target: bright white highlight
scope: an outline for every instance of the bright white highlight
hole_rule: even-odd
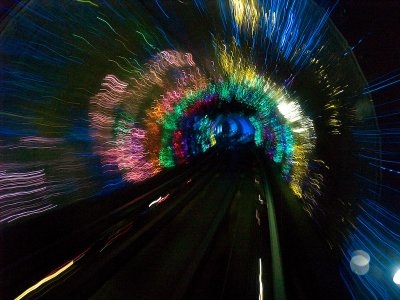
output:
[[[169,194],[167,194],[167,195],[163,197],[161,196],[156,200],[150,203],[149,206],[150,207],[156,204],[158,205],[159,204],[165,201],[169,196]]]
[[[393,278],[393,282],[398,285],[400,285],[400,268],[395,274]]]
[[[370,258],[369,254],[362,250],[357,250],[353,252],[352,257],[350,263],[351,270],[356,274],[359,275],[365,275],[369,270],[369,266]]]
[[[278,109],[281,114],[289,121],[291,122],[295,122],[301,119],[302,115],[301,109],[299,105],[297,103],[293,102],[289,102],[281,101],[278,105]]]
[[[259,284],[260,288],[259,293],[259,300],[263,300],[264,299],[263,295],[263,291],[262,274],[262,261],[260,257],[259,259]]]

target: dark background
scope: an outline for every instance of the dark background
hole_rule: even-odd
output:
[[[371,84],[379,81],[382,76],[391,73],[387,78],[400,73],[400,1],[396,0],[341,0],[338,4],[331,18],[339,30],[346,39],[351,47],[355,47],[353,51],[367,80]],[[400,154],[400,83],[398,83],[372,93],[380,133],[381,143],[381,153],[371,153],[371,156],[378,158],[380,154],[382,160],[396,162],[392,163],[382,161],[382,166],[400,172],[399,164]],[[399,192],[399,174],[385,170],[381,170],[381,203],[396,213],[400,213]],[[379,165],[378,160],[373,162]],[[396,79],[400,79],[400,75]]]
[[[350,46],[357,46],[353,50],[364,73],[368,81],[373,80],[400,67],[400,58],[399,54],[400,44],[400,1],[396,0],[341,0],[338,4],[332,16],[333,21],[338,28],[347,40]],[[380,102],[380,97],[375,101]],[[362,39],[361,43],[358,42]]]

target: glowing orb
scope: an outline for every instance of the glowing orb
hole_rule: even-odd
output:
[[[394,283],[398,285],[400,285],[400,268],[395,274],[393,278]]]
[[[362,250],[357,250],[353,252],[352,257],[350,263],[351,270],[356,274],[359,275],[365,275],[369,270],[369,266],[370,258],[369,254]],[[400,275],[399,273],[399,277],[400,279]]]

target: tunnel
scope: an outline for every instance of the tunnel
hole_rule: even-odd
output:
[[[400,2],[389,0],[111,0],[7,0],[0,3],[0,146],[0,299],[325,299],[400,299],[400,148],[399,96]]]

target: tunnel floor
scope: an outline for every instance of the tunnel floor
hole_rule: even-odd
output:
[[[337,271],[338,262],[322,236],[303,210],[298,199],[285,199],[278,182],[267,174],[262,173],[264,162],[258,159],[254,149],[243,147],[236,151],[216,150],[177,170],[161,174],[141,187],[109,195],[92,205],[91,201],[71,209],[76,213],[75,228],[64,227],[72,211],[62,211],[55,215],[33,220],[29,230],[43,232],[43,238],[19,245],[17,239],[8,245],[17,251],[10,258],[10,265],[22,272],[6,275],[10,286],[16,286],[17,279],[30,271],[31,277],[18,284],[28,286],[38,278],[49,273],[49,267],[75,256],[70,268],[55,281],[36,291],[36,296],[52,299],[65,295],[75,299],[257,299],[262,294],[265,299],[276,298],[276,284],[282,287],[288,299],[321,299],[348,298]],[[274,204],[280,253],[278,258],[282,267],[283,277],[277,279],[273,265],[277,257],[272,253],[270,216],[267,196]],[[35,245],[38,251],[22,262],[17,257],[24,256],[24,249],[30,249]],[[15,236],[18,229],[13,227],[4,238]],[[58,236],[58,241],[46,247],[54,234]],[[46,264],[46,254],[53,253]],[[48,226],[53,221],[53,230]],[[32,261],[41,261],[36,266]],[[266,194],[266,188],[272,190]]]

